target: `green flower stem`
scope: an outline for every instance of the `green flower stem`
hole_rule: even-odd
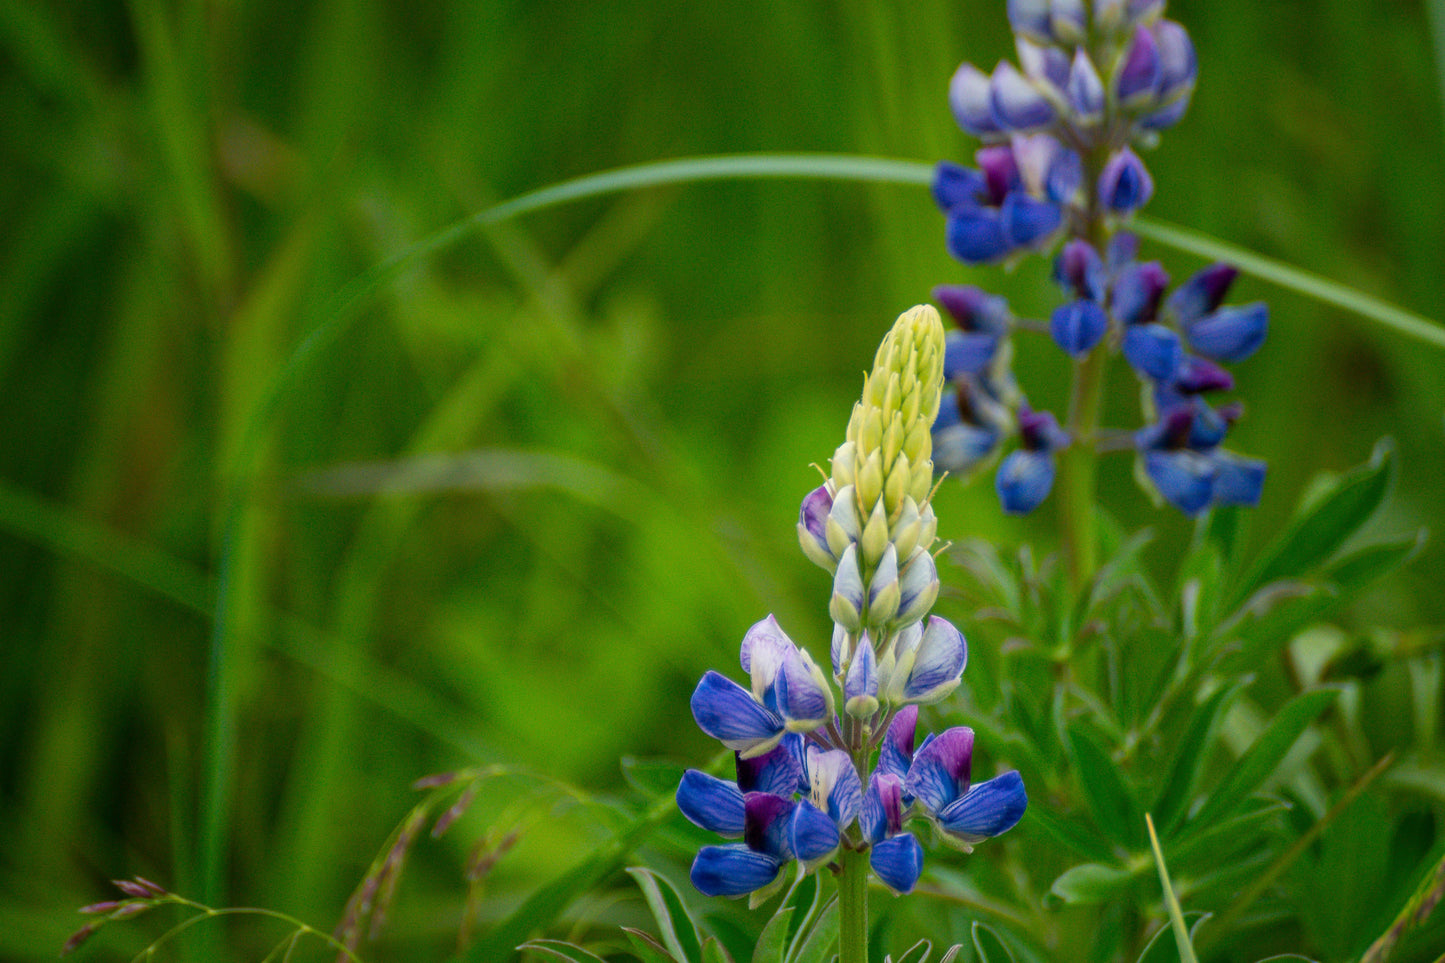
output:
[[[1075,593],[1079,593],[1093,576],[1097,565],[1095,527],[1097,439],[1107,354],[1102,343],[1075,365],[1066,428],[1074,441],[1061,454],[1061,488],[1060,509],[1063,546],[1071,587]]]
[[[845,850],[841,858],[841,870],[838,877],[839,921],[839,963],[868,963],[868,931],[867,888],[869,867],[867,851]]]

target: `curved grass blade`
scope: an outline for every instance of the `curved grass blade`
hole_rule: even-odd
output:
[[[1145,821],[1150,843],[1158,871],[1168,912],[1175,936],[1181,963],[1197,963],[1189,929],[1172,886],[1151,816],[1146,812]]]

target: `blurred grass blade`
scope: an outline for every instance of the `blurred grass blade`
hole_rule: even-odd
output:
[[[1406,310],[1342,284],[1258,254],[1196,231],[1141,217],[1132,221],[1131,230],[1142,237],[1203,257],[1229,262],[1243,272],[1319,301],[1364,317],[1384,327],[1437,348],[1445,348],[1445,326],[1416,313]]]
[[[541,954],[547,957],[575,963],[607,963],[604,959],[580,946],[563,941],[540,939],[523,944],[517,949]]]
[[[1445,854],[1422,879],[1415,891],[1385,933],[1375,940],[1362,957],[1360,963],[1384,963],[1400,939],[1408,932],[1424,923],[1445,896]]]
[[[1188,928],[1173,888],[1150,814],[1146,813],[1145,819],[1150,843],[1159,875],[1168,913],[1175,935],[1181,963],[1197,963],[1196,957]]]

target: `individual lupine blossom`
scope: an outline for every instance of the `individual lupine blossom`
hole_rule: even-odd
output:
[[[834,865],[842,851],[868,852],[870,870],[896,894],[910,892],[922,871],[924,849],[905,822],[915,817],[931,822],[945,838],[962,848],[1005,831],[1021,818],[1027,802],[1021,778],[1014,772],[986,793],[968,783],[973,733],[960,727],[938,736],[957,750],[966,733],[967,749],[948,757],[948,779],[939,777],[931,754],[917,768],[919,785],[946,787],[920,794],[909,788],[918,705],[937,703],[959,686],[967,655],[965,637],[950,621],[928,614],[940,588],[932,550],[937,524],[930,502],[933,486],[931,429],[940,407],[946,345],[941,321],[935,309],[923,305],[903,314],[881,344],[825,483],[803,498],[797,529],[803,553],[834,576],[829,611],[835,625],[829,647],[831,681],[810,654],[792,641],[771,615],[754,625],[743,638],[739,659],[751,685],[745,687],[712,670],[705,674],[691,698],[692,713],[700,728],[735,752],[736,780],[729,781],[690,769],[676,792],[679,807],[689,821],[736,842],[702,848],[690,874],[700,892],[718,896],[749,896],[755,906],[787,881],[786,867],[796,862],[802,873]]]
[[[1006,512],[1025,513],[1040,505],[1052,489],[1057,452],[1072,443],[1096,445],[1105,433],[1075,439],[1047,412],[1033,409],[1010,372],[1014,331],[1043,328],[1068,356],[1082,363],[1098,350],[1122,353],[1145,383],[1141,429],[1132,433],[1138,477],[1148,491],[1190,514],[1214,504],[1257,504],[1265,466],[1219,447],[1241,410],[1237,404],[1214,410],[1201,396],[1234,387],[1232,379],[1218,364],[1242,361],[1260,347],[1268,325],[1265,305],[1220,306],[1236,269],[1217,264],[1200,272],[1165,299],[1169,278],[1158,263],[1137,261],[1137,239],[1116,227],[1151,199],[1156,185],[1135,148],[1147,148],[1186,112],[1198,73],[1193,46],[1184,27],[1163,17],[1163,0],[1008,0],[1007,12],[1016,37],[1017,65],[1003,60],[989,73],[964,63],[949,82],[949,103],[961,128],[985,142],[975,155],[976,169],[940,161],[933,182],[934,197],[945,214],[947,248],[970,265],[1014,260],[1026,253],[1046,254],[1062,242],[1053,271],[1066,297],[1045,322],[1020,321],[1002,298],[970,286],[940,286],[932,294],[958,327],[947,335],[944,400],[933,430],[936,469],[968,478],[994,463],[1010,436],[1018,447],[999,462],[995,486]]]

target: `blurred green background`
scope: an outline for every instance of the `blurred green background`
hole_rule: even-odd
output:
[[[699,2],[66,2],[0,1],[0,372],[8,400],[0,440],[0,959],[50,959],[77,924],[74,907],[110,896],[105,879],[141,874],[193,895],[205,887],[205,834],[224,829],[223,898],[285,910],[328,930],[357,880],[413,800],[413,778],[475,762],[505,762],[606,795],[620,790],[623,754],[702,762],[714,749],[688,717],[687,695],[706,667],[733,671],[742,631],[769,611],[815,652],[826,640],[826,578],[795,550],[796,506],[836,444],[874,347],[894,317],[944,281],[982,283],[1038,317],[1055,302],[1045,265],[967,270],[944,253],[942,219],[921,188],[804,181],[714,183],[637,191],[544,212],[486,230],[424,261],[357,303],[345,334],[275,396],[278,374],[308,333],[336,316],[344,285],[438,229],[501,199],[593,171],[663,158],[742,151],[820,151],[966,161],[975,145],[953,126],[944,91],[955,66],[1012,56],[1002,0]],[[1192,111],[1147,158],[1158,188],[1150,213],[1299,265],[1436,318],[1445,317],[1445,160],[1439,63],[1426,7],[1406,0],[1174,0],[1168,13],[1192,30],[1202,69]],[[1271,301],[1271,340],[1235,373],[1249,410],[1231,445],[1271,463],[1250,545],[1280,529],[1310,476],[1361,462],[1380,435],[1396,438],[1403,470],[1386,519],[1393,533],[1445,519],[1445,354],[1246,277],[1230,299]],[[515,812],[533,812],[518,848],[493,871],[483,918],[501,913],[600,838],[596,820],[519,780],[499,783],[451,838],[421,845],[403,889],[396,932],[426,959],[455,932],[467,840]],[[1004,520],[988,483],[945,485],[936,502],[942,538],[1054,544],[1052,511]],[[1356,617],[1404,627],[1445,623],[1441,543],[1356,606]],[[1152,559],[1167,570],[1190,525],[1142,498],[1122,457],[1105,465],[1105,507],[1159,529]],[[1050,346],[1023,341],[1018,371],[1036,406],[1059,405],[1068,370]],[[227,574],[222,687],[235,709],[217,742],[210,654],[222,562]],[[219,771],[229,812],[208,830],[207,782],[229,734],[235,766]],[[95,958],[136,952],[158,929],[117,926]],[[1177,279],[1202,262],[1146,243]],[[1119,371],[1115,422],[1133,426],[1134,397]],[[226,542],[228,495],[249,494]]]

